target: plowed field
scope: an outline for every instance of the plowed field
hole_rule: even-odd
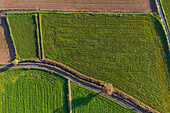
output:
[[[15,58],[15,54],[12,42],[8,33],[7,25],[5,21],[5,18],[0,16],[0,64],[3,63],[8,63],[14,59]]]
[[[145,13],[151,12],[155,12],[156,8],[155,10],[154,0],[0,0],[0,9],[46,9],[50,10],[51,9],[55,10],[70,11],[98,11],[115,12],[147,12]]]

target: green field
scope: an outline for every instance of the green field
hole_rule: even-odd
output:
[[[106,82],[111,83],[117,88],[129,94],[137,99],[154,108],[162,112],[167,112],[168,108],[168,99],[169,101],[168,93],[169,93],[167,79],[169,76],[166,53],[168,52],[166,39],[165,34],[160,23],[157,18],[149,14],[90,14],[64,13],[54,13],[50,14],[42,14],[42,25],[43,43],[44,47],[45,57],[62,63],[82,73],[95,78],[102,80]]]
[[[0,70],[0,113],[68,113],[68,100],[67,96],[68,90],[68,84],[67,79],[64,78],[57,74],[43,70],[33,69],[10,69],[8,70]]]
[[[133,111],[107,98],[94,92],[84,88],[76,84],[72,83],[71,82],[72,98],[72,105],[73,113],[134,113]]]
[[[35,18],[33,14],[14,14],[10,13],[8,14],[7,15],[7,21],[9,26],[10,32],[11,37],[12,37],[16,53],[16,57],[19,59],[36,59],[34,58],[38,57],[37,37],[36,36],[36,25]]]
[[[167,23],[170,31],[170,0],[160,0],[161,2],[161,4],[165,14],[163,14],[167,17],[164,17],[168,20],[165,20],[169,23]]]

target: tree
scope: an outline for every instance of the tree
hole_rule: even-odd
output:
[[[18,58],[17,60],[16,58],[13,62],[12,60],[12,64],[14,64],[16,66],[19,62]]]
[[[104,90],[107,94],[112,95],[113,91],[113,87],[111,83],[105,83],[104,86]]]

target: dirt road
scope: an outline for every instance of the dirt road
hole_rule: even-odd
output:
[[[154,0],[0,0],[0,9],[5,9],[3,10],[12,9],[35,9],[37,10],[42,9],[51,10],[70,11],[94,11],[119,12],[132,12],[130,13],[137,12],[143,12],[147,13],[154,12],[156,11],[155,6]]]
[[[165,20],[164,15],[162,10],[161,5],[159,0],[156,0],[156,4],[158,8],[159,14],[161,18],[161,22],[163,23],[163,27],[164,27],[167,38],[169,47],[169,51],[170,49],[170,36],[169,32],[166,21]]]
[[[102,89],[90,84],[75,78],[68,73],[56,67],[51,66],[43,64],[27,63],[20,63],[22,64],[18,64],[17,66],[10,65],[12,64],[8,65],[0,65],[0,68],[6,69],[13,68],[36,68],[43,69],[55,72],[64,76],[69,79],[75,83],[91,90],[95,92],[105,96],[119,103],[119,104],[123,104],[122,105],[129,108],[138,113],[145,113],[145,111],[144,111],[136,106],[135,106],[132,104],[114,95],[107,95],[104,91],[103,93],[103,89]]]

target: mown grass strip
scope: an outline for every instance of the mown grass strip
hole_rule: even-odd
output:
[[[41,45],[41,49],[42,59],[46,58],[45,57],[44,52],[43,40],[42,29],[42,24],[41,19],[42,21],[41,16],[41,14],[39,14],[39,24],[40,30],[39,28],[40,32],[41,42],[40,41]]]
[[[79,14],[75,13],[42,13],[42,28],[45,57],[62,63],[86,75],[102,80],[106,82],[111,83],[117,88],[131,95],[137,99],[154,108],[162,112],[167,112],[168,106],[168,80],[169,72],[168,70],[169,60],[168,52],[169,54],[167,43],[166,36],[161,23],[158,18],[150,14],[99,14],[83,13]]]
[[[41,55],[40,42],[40,38],[39,35],[40,37],[39,30],[38,24],[39,26],[37,14],[35,14],[36,28],[37,41],[38,49],[38,54],[40,61],[41,59]]]

